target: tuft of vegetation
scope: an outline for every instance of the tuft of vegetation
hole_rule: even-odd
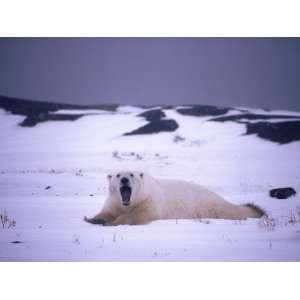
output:
[[[142,161],[146,159],[149,160],[163,160],[168,159],[168,156],[157,153],[152,154],[140,153],[133,151],[125,151],[121,152],[116,150],[112,152],[112,157],[117,160],[120,161]]]
[[[278,222],[270,215],[264,214],[260,219],[258,225],[259,223],[259,227],[267,231],[274,231]]]
[[[8,229],[12,227],[15,227],[16,223],[17,222],[13,219],[9,218],[6,212],[6,210],[4,210],[4,211],[0,213],[0,220],[2,227],[2,229]]]
[[[276,219],[271,216],[272,215],[266,214],[260,218],[259,223],[258,223],[261,228],[270,231],[275,230],[276,226],[278,225],[283,226],[287,226],[294,225],[300,223],[300,208],[299,206],[295,208],[297,209],[292,209],[289,214],[288,216],[282,216]]]
[[[173,141],[174,143],[183,142],[187,139],[183,137],[177,134],[177,136],[176,134],[173,138]]]
[[[76,245],[80,245],[81,244],[79,238],[78,239],[77,235],[74,234],[73,236],[74,238],[74,242]]]
[[[300,222],[300,207],[296,207],[296,209],[290,211],[290,213],[288,217],[287,215],[284,225],[294,225]]]
[[[113,235],[112,242],[117,242],[117,237],[115,232]]]

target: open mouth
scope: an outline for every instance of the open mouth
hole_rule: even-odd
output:
[[[120,188],[120,192],[122,199],[122,201],[124,206],[128,206],[130,203],[131,191],[131,187],[127,186],[123,186]]]

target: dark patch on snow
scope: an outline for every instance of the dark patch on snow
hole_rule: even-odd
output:
[[[24,243],[22,241],[16,240],[15,241],[11,241],[11,243],[16,244]]]
[[[46,188],[45,186],[45,190],[47,190],[51,188],[51,186],[47,186]]]
[[[58,110],[66,109],[70,110],[75,109],[95,109],[114,112],[119,106],[115,104],[91,105],[87,106],[88,105],[77,105],[57,103],[46,102],[20,99],[12,97],[2,96],[0,94],[0,107],[7,111],[17,115],[35,115],[41,113],[45,113],[54,112]]]
[[[290,187],[287,187],[283,188],[278,188],[270,190],[269,193],[270,197],[276,198],[279,199],[286,199],[290,197],[295,195],[296,194],[296,190],[294,188]]]
[[[228,116],[219,117],[210,119],[209,121],[213,121],[222,122],[230,121],[249,120],[258,120],[281,119],[299,119],[300,121],[300,116],[284,115],[270,115],[258,114],[254,114],[248,113],[250,114],[240,114]]]
[[[154,110],[149,110],[138,115],[136,116],[140,117],[144,117],[147,121],[151,122],[155,121],[160,120],[165,117],[166,117],[165,113],[162,110],[158,109],[152,109]]]
[[[179,142],[183,142],[187,139],[179,135],[175,135],[173,138],[173,142],[177,143]]]
[[[170,132],[174,131],[179,127],[176,121],[172,119],[162,119],[164,120],[159,120],[151,122],[131,132],[127,133],[124,134],[124,136],[132,135],[145,134],[150,134],[164,132]]]
[[[31,116],[37,115],[41,113],[45,114],[50,112],[54,112],[61,109],[81,109],[81,107],[74,105],[55,103],[44,102],[38,101],[26,100],[10,97],[0,96],[0,107],[9,112],[16,115]]]
[[[264,139],[281,144],[284,144],[296,141],[300,141],[300,120],[298,121],[289,121],[272,123],[268,122],[246,123],[245,122],[247,130],[246,135],[256,134],[260,138]]]
[[[89,113],[85,114],[51,114],[51,112],[55,112],[59,110],[66,109],[70,110],[95,109],[113,112],[117,109],[118,105],[113,104],[103,105],[86,106],[82,105],[76,105],[56,103],[37,101],[18,99],[18,98],[2,96],[0,94],[0,107],[6,111],[12,114],[26,116],[26,118],[18,125],[26,127],[32,127],[41,122],[54,121],[73,121],[78,119],[86,115],[90,115]]]
[[[186,108],[182,108],[175,110],[179,113],[183,115],[194,116],[214,116],[223,115],[229,112],[233,108],[219,107],[207,105],[193,105],[193,106]]]
[[[37,115],[30,115],[22,121],[19,125],[23,127],[33,127],[39,123],[50,121],[74,121],[84,116],[86,114],[73,114],[75,115],[69,114],[55,114],[41,113]]]
[[[232,121],[242,124],[246,125],[246,131],[245,135],[255,134],[260,138],[281,144],[284,144],[300,140],[300,116],[286,115],[273,115],[257,114],[248,113],[244,114],[240,114],[228,116],[224,116],[215,118],[211,118],[209,121],[223,122]],[[288,121],[283,121],[273,122],[263,121],[251,123],[246,120],[260,120],[262,119],[266,120],[277,119],[285,119]],[[297,119],[292,121],[288,119]]]

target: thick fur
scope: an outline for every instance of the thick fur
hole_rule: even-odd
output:
[[[165,219],[187,219],[214,218],[238,220],[249,218],[260,218],[265,212],[254,204],[249,204],[242,206],[233,204],[227,201],[215,193],[197,184],[176,180],[166,180],[156,179],[148,175],[135,172],[120,172],[108,176],[109,184],[109,195],[100,213],[92,218],[85,217],[84,220],[93,224],[112,225],[128,224],[133,225],[149,223],[154,220]],[[125,177],[128,178],[132,192],[129,205],[125,206],[120,192],[121,179]]]

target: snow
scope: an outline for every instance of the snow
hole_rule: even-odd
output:
[[[61,121],[40,123],[31,129],[17,126],[25,117],[0,113],[0,211],[16,221],[16,227],[0,228],[0,261],[285,261],[300,261],[300,194],[284,200],[270,198],[268,193],[271,188],[290,186],[300,191],[300,141],[282,145],[260,139],[254,135],[244,136],[245,125],[232,122],[208,122],[208,117],[183,116],[172,109],[164,110],[168,118],[174,118],[180,127],[175,132],[125,137],[121,135],[148,123],[145,119],[135,116],[145,110],[139,107],[121,107],[114,113],[85,116],[73,122]],[[83,222],[83,216],[92,216],[100,210],[107,193],[106,175],[108,171],[126,168],[144,170],[159,178],[183,179],[204,185],[220,194],[230,201],[237,204],[252,202],[264,208],[270,215],[269,223],[255,219],[249,219],[241,222],[228,220],[172,220],[156,221],[146,225],[108,227],[96,226]],[[176,136],[183,138],[176,141]]]
[[[49,113],[52,114],[65,114],[63,115],[69,114],[74,115],[78,115],[85,114],[83,115],[96,114],[112,114],[113,112],[101,110],[95,109],[62,109]]]

